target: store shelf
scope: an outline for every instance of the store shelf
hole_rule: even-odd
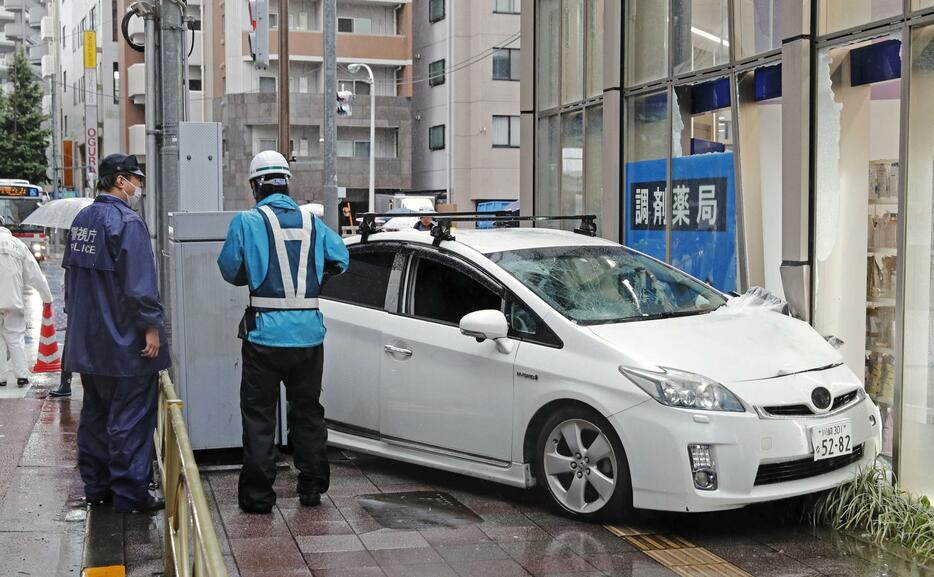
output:
[[[879,198],[870,199],[869,202],[870,205],[891,205],[898,206],[898,197],[881,197]]]
[[[871,346],[866,349],[866,354],[875,353],[892,355],[896,354],[893,348],[885,347]]]
[[[897,256],[897,248],[873,247],[868,248],[868,254],[871,256]]]
[[[867,302],[867,308],[895,307],[895,299],[883,298],[879,299],[869,300]]]

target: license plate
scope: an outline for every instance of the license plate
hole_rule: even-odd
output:
[[[853,453],[853,445],[850,430],[850,420],[844,420],[817,426],[811,428],[811,438],[814,451],[814,461],[821,460]]]

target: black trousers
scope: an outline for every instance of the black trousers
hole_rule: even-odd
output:
[[[275,455],[276,413],[280,382],[285,384],[288,403],[289,438],[294,448],[294,464],[299,471],[298,494],[323,493],[328,490],[330,473],[326,450],[327,430],[324,421],[324,409],[320,403],[323,362],[323,345],[305,348],[280,348],[257,345],[244,339],[242,346],[241,410],[243,429],[243,466],[239,479],[239,504],[245,508],[259,509],[271,507],[277,499],[273,487],[276,477]]]

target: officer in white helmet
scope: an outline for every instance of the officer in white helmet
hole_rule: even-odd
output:
[[[324,410],[319,401],[322,376],[324,329],[317,299],[325,272],[337,275],[346,269],[349,259],[348,252],[341,238],[313,214],[301,211],[289,194],[290,167],[285,158],[276,151],[262,151],[254,157],[250,166],[249,181],[257,206],[233,217],[218,263],[222,275],[228,283],[249,288],[250,303],[240,324],[238,337],[242,339],[241,409],[243,429],[243,466],[239,480],[239,507],[247,513],[270,513],[274,504],[276,409],[281,381],[285,384],[289,409],[290,439],[294,446],[294,463],[299,472],[297,489],[302,506],[316,506],[329,485],[329,468],[326,453],[327,430],[324,421]]]

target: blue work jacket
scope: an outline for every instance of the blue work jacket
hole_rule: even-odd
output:
[[[225,243],[217,262],[223,279],[236,286],[248,286],[252,296],[266,296],[284,292],[279,273],[279,261],[268,220],[259,209],[269,206],[283,230],[301,228],[303,221],[298,205],[287,194],[273,194],[260,201],[256,208],[239,213],[231,221]],[[273,310],[259,309],[244,338],[253,343],[271,347],[312,347],[322,343],[326,334],[321,311],[308,309],[300,310]],[[306,263],[310,281],[303,297],[316,297],[323,278],[326,263],[341,273],[348,267],[349,255],[342,239],[319,219],[310,215],[313,220],[313,233]],[[285,244],[293,286],[298,285],[300,242],[288,240]]]
[[[164,329],[164,320],[153,253],[146,224],[122,199],[103,193],[97,196],[94,203],[79,212],[72,224],[63,259],[65,271],[65,307],[69,320],[64,351],[64,371],[115,377],[149,376],[171,365]],[[146,359],[139,354],[145,347],[145,333],[149,327],[159,327],[161,347],[157,359]]]

